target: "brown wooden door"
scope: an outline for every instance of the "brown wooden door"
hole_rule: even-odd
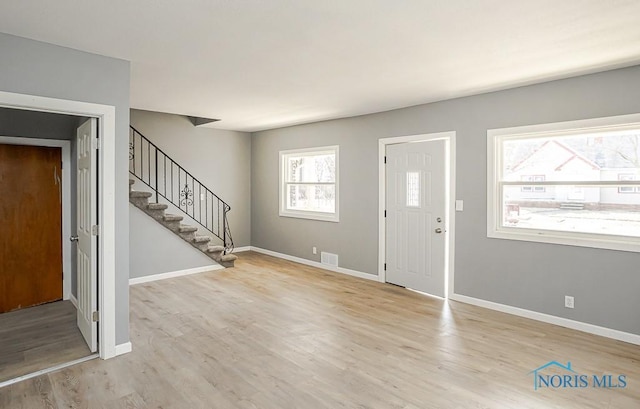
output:
[[[61,227],[62,219],[61,152],[60,148],[0,144],[0,313],[62,299],[62,248]]]

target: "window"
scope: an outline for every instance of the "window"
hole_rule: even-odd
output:
[[[640,193],[640,186],[621,186],[617,189],[619,193]],[[637,180],[636,175],[632,174],[619,174],[618,176],[618,180],[627,181],[632,181]]]
[[[420,207],[420,172],[407,172],[406,177],[406,207]]]
[[[520,179],[522,181],[529,182],[531,181],[536,182],[545,181],[545,175],[523,175]],[[529,185],[527,186],[522,186],[521,189],[522,192],[535,192],[542,193],[546,190],[544,186],[533,186]]]
[[[640,195],[629,193],[640,193],[640,114],[615,117],[513,128],[488,130],[488,210],[487,237],[562,244],[640,252]]]
[[[280,151],[280,167],[281,171],[280,184],[280,216],[339,222],[338,179],[338,146],[329,146],[327,147]]]

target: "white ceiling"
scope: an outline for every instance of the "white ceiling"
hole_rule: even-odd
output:
[[[3,0],[0,5],[0,31],[7,33],[131,61],[131,104],[132,108],[223,119],[209,126],[217,128],[252,131],[381,111],[640,63],[640,0],[224,0]]]

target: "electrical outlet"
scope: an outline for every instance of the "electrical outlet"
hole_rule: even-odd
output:
[[[568,308],[573,309],[574,307],[574,297],[572,296],[565,296],[565,307]]]
[[[314,245],[314,247],[312,247],[312,252],[314,255],[317,254],[317,249]]]

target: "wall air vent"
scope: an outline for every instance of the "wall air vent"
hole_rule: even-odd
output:
[[[336,267],[338,267],[338,255],[333,253],[321,252],[321,263]]]

